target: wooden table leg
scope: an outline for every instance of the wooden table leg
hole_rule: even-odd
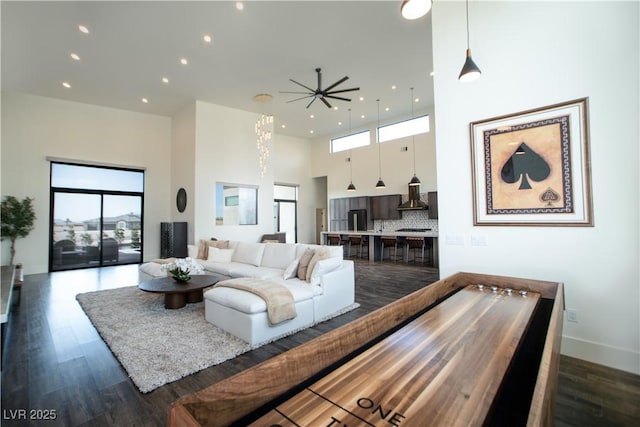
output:
[[[193,303],[202,302],[203,300],[203,290],[201,289],[197,289],[186,294],[186,303]]]
[[[181,308],[185,306],[187,301],[186,294],[184,293],[165,293],[165,309],[176,309]]]

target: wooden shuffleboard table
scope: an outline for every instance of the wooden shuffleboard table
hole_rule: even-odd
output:
[[[430,426],[553,425],[564,299],[562,283],[471,273],[456,273],[347,324],[231,377],[175,402],[169,410],[169,426],[308,426],[346,427],[369,426]]]
[[[440,425],[451,426],[481,425],[489,410],[511,360],[526,330],[540,297],[537,293],[518,293],[509,289],[468,286],[399,330],[311,385],[254,422],[251,426],[404,426],[429,425],[435,421]]]

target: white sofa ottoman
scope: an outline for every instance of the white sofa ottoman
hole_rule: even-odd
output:
[[[266,303],[262,298],[249,292],[237,289],[224,287],[216,287],[204,292],[205,308],[205,316],[207,321],[236,336],[254,346],[267,342],[296,330],[311,326],[314,322],[314,287],[296,283],[280,283],[292,292],[297,314],[295,318],[273,325],[269,323]]]

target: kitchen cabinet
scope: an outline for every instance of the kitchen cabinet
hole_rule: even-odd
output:
[[[339,231],[348,230],[348,214],[350,210],[367,210],[367,228],[372,228],[372,223],[370,209],[369,197],[365,196],[331,199],[329,203],[330,221],[330,231]]]
[[[397,209],[402,201],[402,196],[398,193],[393,195],[376,196],[370,198],[371,204],[371,219],[375,220],[379,219],[383,220],[388,219],[401,219],[401,212]]]
[[[428,213],[429,219],[438,219],[438,203],[437,192],[428,192],[427,195],[427,200],[429,209]]]

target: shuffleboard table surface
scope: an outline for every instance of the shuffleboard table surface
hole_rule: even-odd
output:
[[[524,335],[540,298],[539,293],[529,292],[525,295],[499,288],[467,286],[367,350],[337,368],[265,414],[250,425],[257,426],[360,426],[463,425],[467,426],[482,425],[490,410],[495,396]]]

